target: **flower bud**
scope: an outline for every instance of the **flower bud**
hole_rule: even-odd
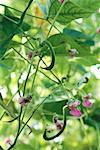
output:
[[[57,130],[61,130],[63,127],[63,122],[59,120],[55,123]]]
[[[63,3],[65,1],[63,0],[57,0],[61,3]]]
[[[79,52],[75,49],[70,49],[69,52],[70,57],[72,57],[72,58],[76,56],[78,53]]]
[[[100,34],[100,27],[98,27],[96,31],[97,34]]]
[[[10,144],[11,146],[11,139],[10,138],[6,138],[5,140],[5,144]]]
[[[87,100],[91,98],[92,96],[92,94],[90,93],[82,98],[84,99],[82,100]]]
[[[28,102],[29,103],[32,98],[32,96],[27,96],[26,98],[22,97],[19,98],[19,103],[21,106],[25,106]]]
[[[28,59],[31,60],[32,59],[33,53],[31,50],[28,54]]]

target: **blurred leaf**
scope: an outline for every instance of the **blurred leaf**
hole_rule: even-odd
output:
[[[92,11],[95,11],[100,8],[100,0],[71,0],[73,3],[77,4],[83,8],[88,9]]]
[[[94,12],[88,9],[84,9],[75,4],[70,1],[67,1],[60,12],[56,20],[57,21],[62,24],[66,24],[72,21],[73,20],[80,18],[86,18],[90,16],[90,15]],[[56,15],[58,11],[61,6],[61,4],[58,0],[54,1],[56,0],[51,0],[51,5],[49,11],[49,16],[47,17],[54,19],[54,18]]]
[[[23,32],[19,29],[17,29],[17,23],[18,23],[20,19],[17,17],[13,15],[15,14],[11,14],[13,13],[7,8],[5,8],[5,12],[4,15],[8,17],[8,19],[4,17],[3,16],[2,22],[3,30],[7,36],[8,36],[16,30],[16,34]],[[28,23],[24,22],[23,23],[21,27],[23,30],[24,31],[28,31],[31,27]],[[15,22],[12,22],[13,21]]]
[[[21,33],[30,29],[30,25],[24,22],[23,23],[21,27],[23,31],[22,32],[19,28],[18,30],[18,26],[17,24],[19,20],[19,18],[15,17],[8,8],[5,7],[5,10],[4,15],[7,17],[2,17],[1,26],[2,26],[3,34],[4,39],[0,42],[0,57],[2,57],[5,53],[10,46],[9,45],[14,35],[17,34]]]
[[[66,28],[64,28],[63,31],[63,33],[69,35],[74,39],[89,39],[93,37],[91,36],[77,30]]]
[[[77,42],[81,45],[88,46],[91,47],[89,46],[94,46],[95,44],[96,43],[92,40],[88,40],[81,42],[82,41]]]
[[[15,148],[13,149],[18,150],[20,149],[21,150],[33,150],[33,147],[31,145],[23,143],[19,143],[21,144],[17,144]]]

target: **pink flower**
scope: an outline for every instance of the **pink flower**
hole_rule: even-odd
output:
[[[76,117],[80,117],[82,114],[80,110],[76,108],[73,107],[70,112],[70,114]]]
[[[92,103],[88,100],[84,100],[83,102],[83,106],[86,107],[92,107]]]
[[[72,102],[74,103],[69,104],[70,114],[76,117],[80,117],[82,114],[80,110],[76,108],[76,107],[80,105],[80,101],[76,100],[78,101]]]
[[[80,101],[76,100],[78,101],[72,102],[74,103],[69,104],[69,108],[72,109],[80,105]]]
[[[11,146],[11,139],[10,138],[6,138],[5,140],[5,144],[10,144]]]
[[[26,105],[25,98],[24,97],[20,97],[19,99],[19,103],[21,106],[25,106]]]
[[[63,127],[63,122],[61,120],[57,120],[59,119],[55,116],[54,115],[53,122],[55,123],[57,130],[61,130]]]
[[[19,99],[19,103],[21,106],[25,106],[28,102],[29,103],[32,98],[33,97],[29,96],[25,98],[24,97],[20,97]]]
[[[90,99],[92,96],[92,94],[90,92],[89,94],[83,97],[83,106],[86,107],[92,107],[92,103],[91,103]]]
[[[55,123],[57,130],[61,130],[63,127],[63,122],[59,120]]]

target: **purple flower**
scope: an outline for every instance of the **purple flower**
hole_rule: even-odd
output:
[[[78,101],[72,102],[74,103],[69,104],[70,114],[76,117],[80,117],[82,114],[80,110],[76,108],[76,107],[80,105],[80,101],[76,100]]]
[[[11,139],[10,138],[6,138],[5,140],[5,144],[10,144],[11,146]]]
[[[82,114],[80,110],[76,108],[73,107],[70,112],[70,114],[76,117],[80,117]]]
[[[86,107],[92,107],[92,103],[88,100],[84,100],[83,102],[83,106]]]

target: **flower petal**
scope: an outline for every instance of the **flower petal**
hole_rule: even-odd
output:
[[[88,100],[84,100],[83,102],[83,106],[86,107],[92,107],[92,103]]]
[[[75,108],[73,108],[72,110],[71,108],[70,114],[76,117],[80,117],[82,114],[80,110]]]

